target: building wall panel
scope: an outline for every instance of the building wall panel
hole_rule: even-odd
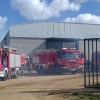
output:
[[[31,23],[18,25],[14,25],[10,27],[10,37],[36,37],[41,38],[39,37],[44,38],[56,37],[65,38],[81,38],[79,39],[89,38],[100,37],[100,25],[96,24],[98,25],[86,24],[80,24],[61,22],[39,22],[35,23]]]
[[[0,45],[5,46],[3,45],[9,46],[10,39],[9,36],[9,30],[6,35],[1,42]]]
[[[65,23],[64,27],[65,25],[65,36],[63,37],[67,38],[70,38],[71,30],[70,24],[66,23]]]
[[[42,33],[41,26],[43,24],[39,23],[35,23],[34,25],[34,29],[35,37],[41,37],[42,39],[42,34],[41,31]]]
[[[76,38],[84,37],[84,34],[86,33],[82,33],[83,28],[82,30],[83,27],[86,28],[82,25],[79,24],[75,27],[75,25],[72,26],[76,29],[75,30],[75,34],[74,34]],[[74,37],[72,33],[71,36],[73,36],[73,39]],[[71,28],[71,30],[72,30],[72,29]]]
[[[70,24],[70,38],[73,37],[71,38],[75,37],[76,39],[76,36],[77,26],[74,26],[74,24]],[[79,37],[79,33],[77,33],[77,37]],[[73,33],[73,34],[72,35],[72,33]]]
[[[97,26],[96,27],[94,27],[95,28],[94,30],[96,31],[93,33],[93,37],[97,37],[97,38],[100,37],[100,25]],[[93,28],[93,27],[92,28]]]
[[[59,32],[60,36],[58,36],[62,38],[65,37],[65,24],[61,23],[59,23]]]
[[[28,33],[29,24],[25,25],[24,24],[23,31],[21,36],[22,38],[24,34],[25,36],[28,37],[29,37],[29,31]]]
[[[88,39],[91,35],[92,38],[91,30],[91,26],[87,25],[85,33],[86,32],[88,32],[87,35],[88,33],[87,37]],[[94,29],[93,27],[93,31],[94,33]]]
[[[54,31],[53,31],[54,29],[53,25],[54,27],[54,23],[50,22],[51,23],[47,23],[48,34],[47,32],[48,36],[46,37],[50,38],[48,37],[53,37],[54,35]],[[45,32],[45,34],[46,34],[46,33]]]
[[[80,33],[81,37],[84,37],[84,35],[87,39],[88,34],[88,30],[86,33],[86,28],[88,27],[84,24],[82,25],[81,26],[81,30],[80,28],[81,32],[81,35]],[[83,28],[84,26],[84,30]]]
[[[16,32],[19,30],[16,30],[17,26],[10,26],[10,37],[15,37],[16,36]],[[18,33],[17,35],[19,35]]]
[[[44,36],[48,37],[48,27],[46,26],[48,26],[47,22],[42,22],[41,25],[42,23],[41,32],[42,37],[46,37]]]
[[[59,31],[59,23],[54,23],[54,36],[52,37],[60,37],[59,34],[60,36]]]
[[[46,49],[46,46],[45,39],[34,39],[30,38],[32,39],[28,38],[10,38],[10,46],[13,47],[18,48],[19,52],[23,54],[27,54],[30,55],[30,58],[33,52],[34,51],[38,50],[42,50]]]
[[[34,24],[29,24],[29,27],[27,35],[28,33],[30,37],[35,37],[34,26]]]

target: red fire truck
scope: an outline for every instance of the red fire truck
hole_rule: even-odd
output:
[[[21,68],[20,72],[23,73],[24,73],[25,69],[26,64],[25,66],[26,63],[26,60],[24,55],[22,53],[21,56]]]
[[[29,56],[25,54],[21,54],[22,59],[21,60],[22,65],[25,66],[26,66],[27,60],[29,60]]]
[[[27,55],[25,55],[25,66],[28,60],[29,60],[29,56]]]
[[[78,71],[80,71],[81,73],[83,66],[84,68],[84,55],[83,51],[76,50],[74,49],[69,48],[71,49],[69,49],[65,48],[67,49],[55,50],[47,50],[34,52],[33,57],[33,66],[35,70],[39,73],[50,72],[56,73],[71,72],[73,74],[74,74]]]
[[[4,82],[8,77],[15,78],[17,78],[20,73],[21,61],[21,54],[17,52],[17,49],[15,48],[13,48],[5,46],[1,46],[0,49],[0,80],[1,78]]]

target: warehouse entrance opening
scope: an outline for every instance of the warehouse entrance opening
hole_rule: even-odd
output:
[[[50,48],[57,49],[68,48],[72,48],[79,49],[79,40],[77,39],[69,39],[65,38],[67,39],[63,38],[49,38],[47,39],[46,40],[46,49],[52,49]]]

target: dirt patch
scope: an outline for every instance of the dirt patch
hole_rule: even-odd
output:
[[[19,86],[20,87],[25,86],[29,85],[27,86],[37,84],[39,82],[28,82],[26,83],[21,83],[9,85],[4,86],[0,86],[0,90],[5,90],[3,89],[9,88],[18,87]]]
[[[8,80],[4,82],[0,82],[0,100],[17,100],[19,97],[19,100],[64,100],[59,96],[57,95],[63,93],[67,91],[72,91],[72,89],[83,88],[83,79],[82,75],[77,74],[75,75],[65,75],[49,76],[30,76],[32,77],[21,76],[17,79],[11,80],[13,79]]]
[[[27,91],[17,92],[20,93],[49,93],[46,95],[52,95],[66,93],[72,93],[74,95],[79,93],[83,93],[81,94],[86,93],[100,93],[100,90],[96,89],[88,88],[89,89],[85,88],[81,88],[83,89],[68,89],[54,90],[48,90],[34,91]]]

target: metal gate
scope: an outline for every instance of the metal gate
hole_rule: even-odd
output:
[[[100,73],[100,38],[91,38],[93,39],[89,38],[91,39],[84,39],[84,56],[85,60],[84,58],[85,63],[84,64],[84,82],[85,88],[100,88],[100,77],[99,79]]]

